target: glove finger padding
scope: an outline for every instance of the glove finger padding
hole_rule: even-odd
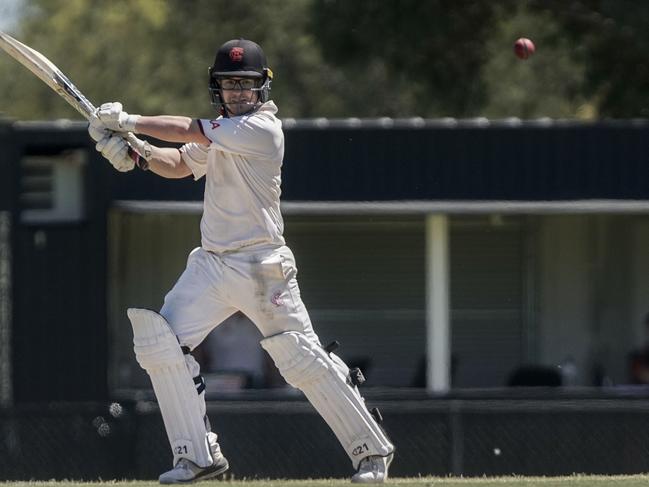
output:
[[[108,129],[119,132],[133,132],[135,129],[137,121],[140,117],[139,115],[130,115],[124,111],[121,103],[117,102],[104,103],[96,110],[95,114]]]
[[[117,121],[119,117],[119,114],[123,112],[123,105],[119,102],[110,102],[102,104],[97,110],[96,114],[99,119],[106,120]]]
[[[96,149],[107,159],[115,169],[121,172],[131,171],[135,165],[135,163],[128,153],[128,144],[120,135],[109,135],[100,140],[96,145]]]
[[[127,172],[133,170],[135,166],[135,163],[131,157],[127,155],[123,158],[114,162],[110,161],[114,168],[120,172]]]
[[[128,145],[126,141],[121,137],[117,135],[114,135],[110,137],[102,151],[102,155],[108,159],[112,162],[114,158],[115,159],[121,158],[128,154]]]
[[[95,149],[103,155],[103,151],[105,147],[111,138],[113,136],[109,133],[106,135],[97,142],[95,146]]]
[[[110,132],[107,127],[103,124],[99,118],[93,117],[90,122],[88,129],[89,134],[94,141],[97,142],[110,135]]]

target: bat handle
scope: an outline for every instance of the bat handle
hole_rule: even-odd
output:
[[[128,150],[128,154],[135,163],[138,168],[146,172],[149,168],[149,164],[147,160],[139,154],[130,146],[129,146]]]

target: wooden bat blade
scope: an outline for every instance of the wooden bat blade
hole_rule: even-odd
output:
[[[0,47],[29,70],[57,93],[87,119],[93,114],[95,108],[63,73],[48,59],[44,55],[20,42],[7,34],[0,31]]]

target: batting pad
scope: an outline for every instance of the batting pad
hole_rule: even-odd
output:
[[[356,387],[349,385],[349,370],[342,360],[333,354],[329,354],[318,345],[310,340],[302,333],[289,331],[263,339],[260,344],[271,356],[282,375],[289,384],[301,390],[331,428],[351,459],[354,468],[358,468],[359,461],[370,455],[388,456],[395,449],[368,410]]]
[[[180,458],[187,458],[200,467],[210,466],[213,462],[207,438],[207,433],[201,409],[200,400],[177,339],[171,328],[162,316],[150,310],[131,308],[127,311],[134,333],[134,347],[136,358],[141,367],[149,374],[160,409],[173,454],[174,467]]]

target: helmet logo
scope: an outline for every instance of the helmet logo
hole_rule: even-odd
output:
[[[230,59],[234,62],[241,62],[243,59],[244,52],[244,48],[240,47],[233,47],[230,51],[229,55]]]

